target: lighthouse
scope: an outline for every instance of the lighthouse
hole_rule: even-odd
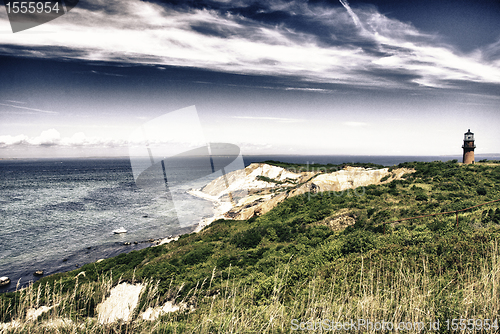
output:
[[[470,132],[470,129],[467,130],[469,131],[464,134],[464,143],[462,147],[463,149],[463,163],[466,164],[474,164],[474,150],[476,147],[474,143],[474,133]]]

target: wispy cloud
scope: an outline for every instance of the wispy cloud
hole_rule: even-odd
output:
[[[316,88],[312,88],[294,87],[288,87],[284,89],[286,90],[293,91],[300,91],[313,92],[326,93],[330,93],[336,91],[332,89]]]
[[[98,71],[92,70],[91,73],[99,75],[113,76],[120,77],[125,77],[125,75],[118,74],[114,73],[110,73]]]
[[[129,138],[125,139],[117,137],[113,138],[96,136],[88,136],[83,132],[77,132],[69,136],[63,137],[58,130],[52,128],[41,132],[38,136],[31,137],[24,134],[14,135],[6,135],[0,136],[0,148],[17,147],[21,146],[36,147],[71,148],[104,148],[121,147],[125,148],[130,147],[148,147],[146,146],[170,148],[168,146],[180,146],[188,148],[198,147],[204,145],[204,143],[196,141],[177,140],[167,135],[163,138],[159,137],[152,140],[143,138]]]
[[[349,5],[348,1],[344,0],[339,0],[340,2],[344,7],[347,11],[351,17],[356,26],[360,27],[360,28],[364,29],[358,17],[352,10]]]
[[[233,73],[288,77],[308,82],[339,84],[378,88],[409,88],[428,87],[439,88],[460,87],[460,83],[487,83],[500,84],[499,42],[469,54],[464,54],[441,42],[439,36],[423,33],[410,24],[389,18],[371,7],[351,8],[346,0],[339,1],[342,6],[279,1],[273,2],[211,2],[209,7],[189,2],[176,6],[144,1],[91,0],[74,8],[69,14],[35,29],[58,33],[37,34],[27,31],[16,34],[0,34],[1,53],[13,53],[39,57],[64,57],[93,60],[194,67]],[[7,27],[6,16],[0,23]]]
[[[106,138],[88,137],[82,132],[76,133],[70,137],[62,137],[60,133],[55,129],[50,129],[48,130],[42,131],[40,135],[35,137],[30,137],[23,134],[13,136],[9,135],[0,136],[0,148],[3,148],[15,146],[50,147],[108,147],[125,146],[129,143],[125,140],[121,140]]]
[[[58,114],[58,112],[51,111],[38,109],[36,108],[31,108],[17,105],[0,103],[1,106],[11,107],[14,108],[26,110],[32,111],[49,114]],[[18,103],[20,102],[15,102]]]

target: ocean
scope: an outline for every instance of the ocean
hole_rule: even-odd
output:
[[[200,188],[208,181],[200,180],[187,184],[181,182],[169,186],[170,194],[159,191],[152,192],[136,187],[129,159],[31,159],[27,160],[0,160],[0,276],[8,276],[13,281],[9,286],[0,288],[0,292],[15,290],[17,284],[22,287],[38,278],[32,274],[37,270],[44,270],[44,275],[76,269],[86,263],[151,246],[149,240],[192,232],[201,219],[212,215],[212,203],[189,195],[185,192],[192,188]],[[244,156],[244,165],[269,160],[300,163],[320,163],[369,162],[388,166],[407,161],[461,160],[461,156],[433,157],[399,156],[311,156],[269,155],[265,156]],[[127,234],[113,234],[113,230],[122,227],[127,230]],[[178,222],[178,211],[182,211],[183,223]],[[172,194],[176,199],[175,207],[169,199]],[[177,180],[182,180],[183,172],[180,168]],[[480,157],[492,159],[499,157]],[[123,244],[130,241],[130,245]]]

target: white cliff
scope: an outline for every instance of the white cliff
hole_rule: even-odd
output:
[[[283,168],[262,163],[253,163],[244,169],[232,172],[220,177],[206,185],[202,189],[189,192],[193,195],[210,200],[216,205],[216,217],[203,223],[203,227],[215,219],[223,218],[228,219],[246,219],[264,214],[289,197],[300,195],[308,192],[315,193],[330,191],[340,192],[352,189],[356,192],[362,193],[359,187],[390,182],[395,179],[399,179],[406,173],[411,173],[415,171],[406,169],[395,169],[390,172],[388,168],[378,169],[367,169],[360,167],[346,167],[341,170],[330,172],[323,169],[306,172],[298,170],[294,171],[287,170]]]

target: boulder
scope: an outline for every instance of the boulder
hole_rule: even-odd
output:
[[[3,276],[5,277],[0,277],[0,288],[1,286],[5,286],[9,284],[10,284],[11,281],[9,277]]]

